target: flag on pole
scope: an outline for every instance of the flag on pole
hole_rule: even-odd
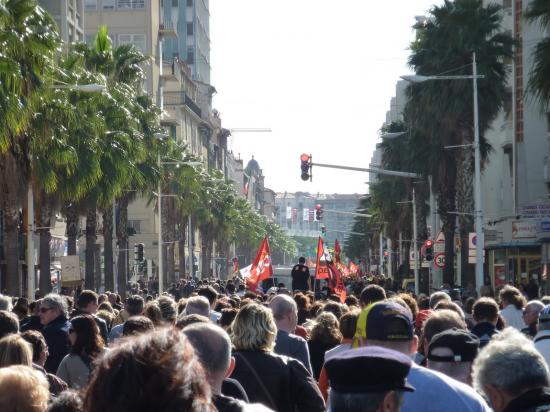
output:
[[[245,277],[247,285],[249,289],[255,291],[260,282],[273,276],[273,271],[271,262],[269,245],[267,235],[262,242],[254,261],[250,267],[248,275],[246,278],[243,272],[243,277]],[[245,270],[243,269],[241,273]]]
[[[334,253],[335,255],[335,260],[336,264],[339,264],[341,260],[340,258],[341,250],[340,245],[337,239],[335,241]]]
[[[356,266],[352,260],[349,265],[349,268],[350,274],[355,275],[358,273],[358,269],[357,264]]]
[[[313,263],[310,256],[308,256],[308,260],[307,265],[308,267],[312,267],[313,265]]]
[[[318,243],[315,279],[326,279],[328,286],[332,293],[338,295],[342,303],[344,303],[347,295],[346,289],[341,276],[340,272],[335,265],[330,254],[321,237],[319,237]]]

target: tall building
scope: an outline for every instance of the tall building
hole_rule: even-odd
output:
[[[186,63],[192,69],[193,79],[209,84],[210,80],[211,65],[210,60],[210,25],[209,0],[163,0],[162,11],[165,22],[172,22],[177,32],[177,37],[172,39],[167,40],[164,44],[164,54],[167,59],[178,58]]]
[[[39,0],[39,4],[54,18],[58,26],[61,38],[66,44],[82,41],[84,40],[84,0]]]

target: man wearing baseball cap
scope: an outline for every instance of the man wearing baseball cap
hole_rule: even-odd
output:
[[[548,366],[550,366],[550,305],[546,305],[540,312],[538,318],[538,322],[537,327],[538,331],[533,340],[536,348],[539,353],[543,356]]]
[[[330,384],[330,389],[329,403],[331,412],[354,412],[358,411],[397,412],[401,410],[403,392],[410,392],[415,390],[405,380],[411,368],[411,358],[397,351],[380,347],[372,346],[344,351],[329,359],[325,365]]]
[[[450,412],[490,412],[491,410],[483,398],[470,387],[447,376],[420,366],[413,364],[406,380],[415,388],[415,392],[405,392],[401,411],[407,412],[439,412],[443,411]],[[366,308],[358,320],[356,339],[359,346],[378,346],[397,351],[410,357],[416,352],[418,344],[418,337],[414,335],[414,326],[410,310],[396,301],[386,300],[372,305]]]
[[[480,342],[479,338],[468,331],[456,328],[454,328],[437,334],[433,337],[429,345],[427,359],[427,365],[428,369],[434,370],[442,373],[468,385],[472,385],[471,375],[473,362],[477,355],[479,348]]]

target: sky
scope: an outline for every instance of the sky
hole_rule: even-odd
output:
[[[313,193],[368,193],[368,173],[313,167],[313,182],[300,180],[300,153],[310,153],[314,162],[360,167],[368,167],[375,145],[379,141],[378,132],[384,121],[400,75],[411,73],[407,66],[408,48],[414,37],[412,26],[417,15],[424,15],[432,5],[443,3],[438,0],[210,0],[210,23],[212,71],[211,82],[217,90],[213,106],[221,113],[223,127],[230,129],[271,128],[271,133],[234,132],[230,140],[230,148],[247,163],[253,155],[263,170],[266,186],[278,192],[306,191]]]

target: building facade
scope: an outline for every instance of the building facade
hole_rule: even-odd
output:
[[[54,18],[58,26],[61,39],[67,44],[75,42],[84,41],[84,0],[39,0],[39,4]]]

